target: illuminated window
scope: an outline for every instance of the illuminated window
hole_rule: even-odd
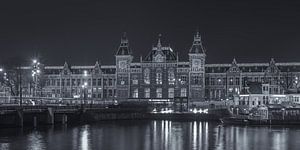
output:
[[[183,97],[187,97],[187,89],[185,88],[181,88],[180,96]]]
[[[138,84],[138,80],[137,79],[133,79],[132,82],[133,85],[137,85]]]
[[[144,70],[144,83],[146,84],[150,84],[150,70],[148,68]]]
[[[138,83],[138,77],[139,76],[136,75],[132,76],[132,83],[133,85],[137,85]]]
[[[229,81],[229,85],[233,85],[233,78],[230,78]]]
[[[133,98],[138,98],[138,89],[136,89],[138,88],[134,89],[133,94]]]
[[[156,84],[162,84],[162,74],[161,70],[158,69],[156,72]]]
[[[170,69],[168,73],[168,81],[170,85],[174,85],[175,83],[175,74],[173,70],[174,69]]]
[[[156,97],[158,98],[162,98],[162,88],[157,88],[156,91]]]
[[[168,98],[174,98],[174,88],[169,88],[168,91]]]
[[[145,98],[150,98],[150,88],[145,88],[144,93]]]

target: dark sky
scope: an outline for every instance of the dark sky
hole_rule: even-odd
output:
[[[268,62],[272,56],[279,62],[294,61],[300,61],[300,2],[290,0],[280,1],[275,0],[269,1],[257,0],[242,1],[224,0],[217,1],[213,0],[203,1],[199,0],[191,1],[185,0],[177,1],[144,1],[140,0],[134,1],[123,0],[117,1],[104,1],[72,0],[68,1],[58,0],[35,0],[23,0],[17,1],[11,0],[2,1],[0,3],[0,59],[2,60],[19,55],[29,60],[36,55],[40,56],[42,61],[48,65],[62,65],[64,61],[74,64],[93,65],[97,59],[104,64],[114,64],[114,55],[118,47],[122,33],[126,31],[135,57],[138,61],[140,55],[145,56],[156,42],[159,32],[163,37],[163,44],[169,45],[178,52],[182,59],[186,59],[188,51],[192,43],[193,35],[198,27],[207,51],[207,63],[230,63],[235,56],[238,62]]]

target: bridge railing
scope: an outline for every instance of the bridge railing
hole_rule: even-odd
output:
[[[88,104],[93,105],[109,105],[114,103],[113,101],[97,100],[89,100],[91,99],[86,100],[73,98],[57,98],[39,97],[23,97],[22,100],[22,104],[23,106],[40,105],[84,105]],[[20,98],[17,96],[9,96],[7,97],[0,97],[0,106],[3,105],[20,105]]]

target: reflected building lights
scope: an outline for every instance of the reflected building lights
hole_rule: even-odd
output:
[[[0,149],[3,150],[17,149],[34,150],[59,149],[74,149],[78,150],[101,149],[105,149],[110,150],[115,149],[134,150],[138,150],[142,149],[149,150],[153,149],[166,150],[170,149],[175,150],[187,149],[190,150],[206,150],[210,149],[219,150],[230,150],[235,149],[239,150],[266,149],[280,150],[285,149],[298,149],[300,143],[296,140],[298,137],[300,132],[296,129],[290,128],[287,130],[276,127],[269,128],[265,127],[226,126],[221,125],[211,122],[191,121],[193,122],[177,122],[166,120],[161,121],[154,121],[145,123],[135,122],[132,126],[132,122],[122,124],[122,122],[114,123],[102,123],[98,125],[85,125],[77,127],[73,127],[67,131],[63,129],[57,130],[53,132],[48,130],[41,132],[34,130],[31,132],[20,135],[18,135],[19,137],[12,140],[0,139]]]
[[[277,131],[273,132],[272,145],[272,149],[277,150],[282,150],[287,149],[287,138],[286,140],[287,135],[282,135],[286,133],[279,132],[275,132]]]
[[[199,145],[202,146],[202,134],[203,136],[202,129],[202,122],[199,122],[199,128],[198,126],[199,132],[199,137],[198,142],[199,140]]]
[[[157,142],[157,135],[158,137],[157,130],[157,121],[153,121],[153,141],[152,145],[153,147],[156,146]]]
[[[0,150],[10,150],[10,143],[0,143]]]
[[[164,128],[164,137],[165,141],[164,139],[164,145],[165,149],[168,149],[168,145],[169,143],[168,142],[169,138],[168,140],[169,136],[168,138],[169,130],[169,121],[165,120],[167,121],[164,121],[164,125],[165,123]]]
[[[197,149],[197,142],[198,144],[197,139],[197,122],[195,121],[191,124],[193,124],[193,130],[192,134],[193,132],[192,137],[193,141],[192,142],[192,149]]]
[[[202,145],[204,145],[206,150],[208,149],[208,144],[209,146],[208,139],[208,122],[204,122],[205,126],[205,135],[204,144]]]
[[[80,149],[83,150],[87,150],[91,149],[88,147],[90,147],[89,138],[89,129],[88,125],[86,125],[83,127],[83,131],[82,131],[80,136],[81,138],[81,142]]]
[[[74,128],[72,131],[72,145],[73,149],[77,149],[78,145],[78,128]]]
[[[28,135],[28,143],[27,150],[42,150],[46,148],[45,145],[44,141],[43,140],[43,136],[37,131],[34,132]]]

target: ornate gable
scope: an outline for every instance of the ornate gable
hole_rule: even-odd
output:
[[[276,65],[274,58],[271,58],[271,60],[268,67],[265,72],[265,73],[270,74],[276,74],[280,73],[280,71]]]
[[[92,72],[93,72],[94,75],[98,75],[102,73],[100,65],[98,61],[96,61],[96,63],[94,67]]]
[[[231,66],[228,70],[227,72],[230,73],[240,73],[241,71],[238,66],[237,63],[236,59],[234,58],[232,62]]]
[[[172,50],[170,46],[162,46],[161,41],[161,35],[159,35],[159,40],[158,38],[157,46],[153,46],[152,49],[149,54],[145,57],[145,61],[159,62],[172,61],[176,61],[177,59],[177,57],[173,50]]]
[[[70,70],[69,66],[67,62],[65,62],[63,68],[61,72],[62,75],[70,75],[71,73],[71,68]]]

